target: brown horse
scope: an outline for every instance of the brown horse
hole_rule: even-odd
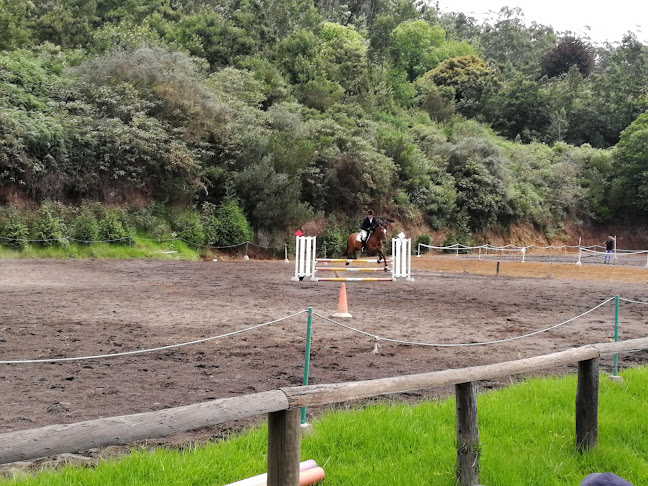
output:
[[[386,223],[385,223],[377,219],[377,223],[365,244],[365,253],[370,256],[373,255],[378,255],[378,263],[384,261],[385,269],[383,270],[388,271],[387,264],[382,248],[384,242],[387,238],[387,232]],[[355,259],[357,252],[362,250],[362,243],[358,239],[359,232],[349,235],[347,246],[347,250],[345,254],[346,258]],[[348,261],[345,265],[349,265]]]

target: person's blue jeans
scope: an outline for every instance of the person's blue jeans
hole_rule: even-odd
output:
[[[606,250],[604,258],[604,263],[610,263],[611,260],[612,250]]]

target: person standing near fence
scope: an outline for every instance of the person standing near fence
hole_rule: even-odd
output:
[[[606,264],[611,262],[611,260],[612,254],[615,248],[615,238],[612,236],[608,236],[608,240],[605,241],[605,247],[606,249],[604,259],[604,263]]]

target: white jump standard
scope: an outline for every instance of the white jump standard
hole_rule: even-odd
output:
[[[309,276],[311,281],[338,281],[342,282],[351,281],[376,282],[392,281],[398,278],[404,278],[408,281],[414,280],[411,276],[411,239],[406,239],[405,235],[401,233],[398,238],[392,239],[392,257],[385,260],[393,265],[390,267],[365,267],[361,268],[339,267],[318,267],[316,263],[381,263],[376,259],[352,259],[316,258],[316,237],[297,236],[296,241],[295,275],[291,280],[300,281]],[[332,272],[330,271],[361,272],[391,272],[391,277],[318,277],[316,272]]]

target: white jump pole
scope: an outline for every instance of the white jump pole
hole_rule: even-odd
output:
[[[576,265],[582,265],[581,261],[582,249],[582,248],[579,244],[579,249],[578,262],[577,260]]]
[[[522,263],[526,262],[525,261],[526,248],[522,248],[521,250],[522,256]]]

